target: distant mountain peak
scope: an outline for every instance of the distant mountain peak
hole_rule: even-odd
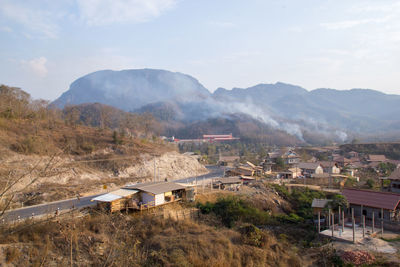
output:
[[[199,99],[203,99],[211,96],[210,92],[194,78],[190,75],[163,70],[151,69],[132,69],[120,71],[106,70],[97,71],[84,76],[78,79],[72,83],[69,89],[53,102],[54,105],[61,107],[70,104],[78,104],[90,102],[97,102],[114,106],[127,111],[134,110],[148,104],[168,100],[191,101]]]

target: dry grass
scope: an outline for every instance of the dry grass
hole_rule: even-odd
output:
[[[86,218],[65,220],[60,223],[50,222],[23,228],[10,235],[1,235],[0,242],[11,247],[15,244],[30,244],[30,246],[20,246],[10,250],[8,260],[15,265],[32,265],[45,262],[45,265],[69,265],[71,244],[74,264],[100,266],[301,266],[301,261],[293,252],[289,251],[268,231],[262,231],[264,243],[261,247],[244,244],[245,234],[231,229],[211,227],[200,221],[194,221],[186,220],[182,221],[166,220],[150,216],[134,216],[98,214]],[[18,258],[14,255],[23,255]]]
[[[0,147],[8,148],[16,152],[26,154],[50,155],[62,151],[68,154],[84,156],[90,154],[95,151],[107,148],[114,147],[117,154],[122,154],[129,155],[141,153],[149,153],[158,155],[164,152],[173,150],[173,148],[161,143],[151,142],[137,138],[125,137],[122,140],[122,145],[114,146],[112,137],[113,131],[109,129],[104,129],[91,127],[80,125],[70,126],[60,121],[54,122],[50,125],[48,121],[43,121],[24,119],[16,119],[12,120],[0,118]]]
[[[205,203],[207,202],[214,203],[220,198],[223,197],[237,195],[236,193],[228,191],[219,191],[215,190],[217,191],[212,191],[205,193],[200,193],[196,195],[196,202]]]

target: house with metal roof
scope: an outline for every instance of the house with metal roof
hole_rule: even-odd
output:
[[[332,161],[319,161],[318,163],[320,164],[323,169],[324,174],[325,173],[334,174],[339,174],[341,170],[340,170],[339,166],[336,162]]]
[[[323,173],[323,169],[321,165],[322,164],[317,163],[307,162],[300,162],[297,167],[300,169],[301,169],[303,175],[306,176],[310,176],[313,174],[321,174]]]
[[[237,189],[243,184],[243,180],[242,178],[237,176],[238,177],[225,177],[214,179],[213,180],[213,188],[226,189]]]
[[[346,198],[350,206],[349,213],[353,207],[354,211],[354,215],[357,217],[361,217],[361,215],[365,215],[367,219],[380,218],[383,214],[383,219],[387,221],[399,221],[400,217],[399,212],[400,194],[388,192],[374,191],[369,190],[349,189],[343,189],[342,193]]]
[[[124,189],[132,189],[140,191],[139,197],[140,196],[138,205],[140,209],[153,207],[177,201],[181,200],[186,196],[185,186],[177,183],[171,182],[147,182],[149,183],[144,183],[125,186]]]

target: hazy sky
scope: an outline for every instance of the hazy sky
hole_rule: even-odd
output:
[[[192,75],[212,92],[217,88],[247,87],[260,83],[274,83],[278,81],[299,85],[309,90],[321,87],[341,89],[358,88],[370,88],[400,95],[400,1],[380,0],[164,0],[0,0],[0,83],[21,87],[37,98],[54,99],[67,90],[71,82],[86,74],[100,69],[156,68],[182,72]]]

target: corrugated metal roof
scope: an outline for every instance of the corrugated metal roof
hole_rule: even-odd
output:
[[[333,200],[323,199],[313,199],[312,204],[312,208],[325,208],[327,203],[328,203]]]
[[[123,197],[129,196],[137,193],[138,192],[137,190],[129,189],[118,189],[118,190],[110,192],[110,194],[112,194]]]
[[[361,205],[370,207],[387,209],[388,210],[395,210],[399,203],[400,199],[400,194],[391,193],[387,192],[381,192],[365,190],[349,189],[343,189],[342,193],[347,199],[347,201],[351,204]]]
[[[123,198],[121,197],[123,196],[115,195],[110,193],[106,193],[108,194],[101,195],[97,197],[92,199],[91,201],[107,202],[111,202],[115,200]]]
[[[135,189],[154,194],[159,194],[176,190],[184,189],[186,187],[184,186],[176,183],[170,182],[148,182],[150,183],[137,184],[129,186],[124,187],[124,189]]]

